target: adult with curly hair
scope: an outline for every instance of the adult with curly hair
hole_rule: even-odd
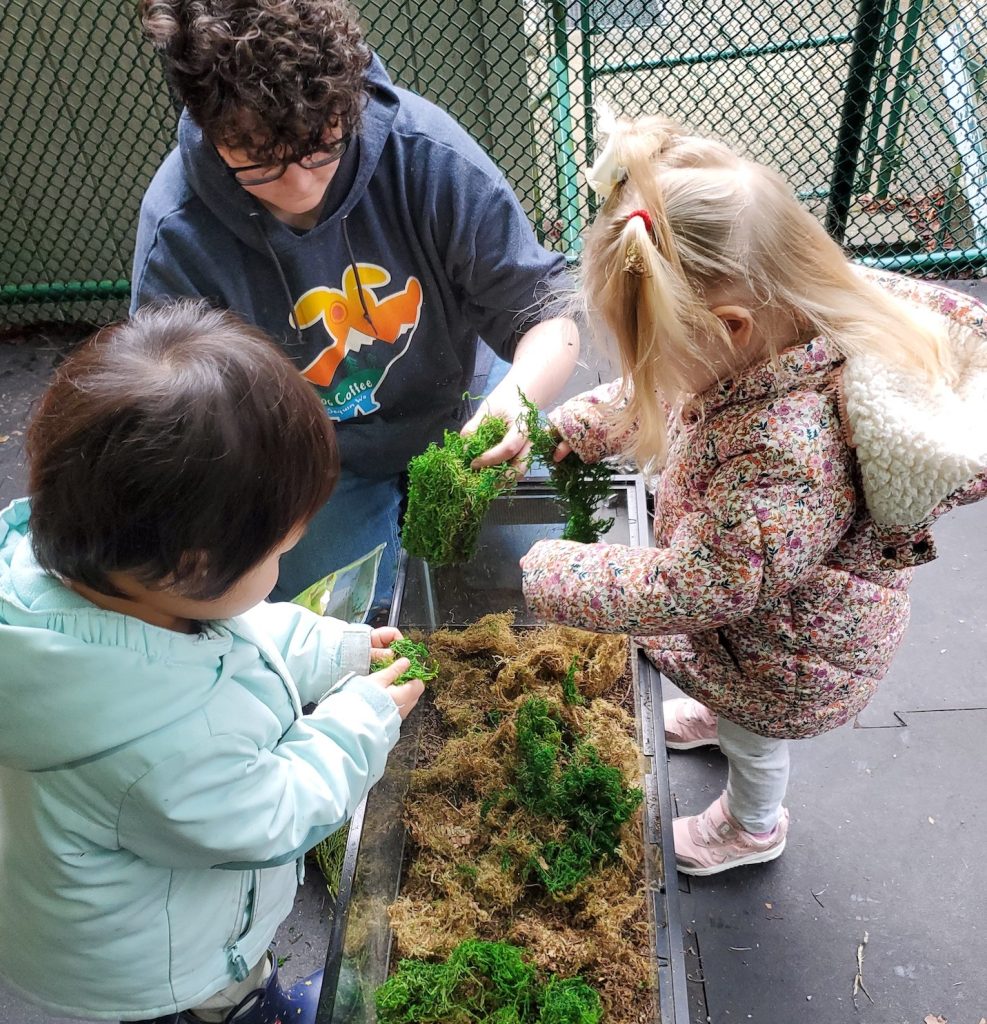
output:
[[[401,476],[410,458],[454,424],[469,432],[487,410],[515,421],[519,388],[539,405],[548,404],[568,378],[578,355],[578,335],[572,321],[551,316],[542,300],[564,286],[564,259],[540,247],[516,198],[502,175],[471,138],[436,106],[393,85],[363,38],[355,13],[345,0],[141,0],[143,30],[163,59],[169,83],[183,105],[176,147],[157,172],[142,203],[135,258],[133,306],[176,296],[205,297],[269,331],[314,387],[337,428],[343,473],[336,491],[296,548],[282,560],[276,598],[287,599],[380,544],[386,544],[375,601],[378,612],[389,603],[397,557]],[[469,422],[462,397],[473,377],[479,338],[512,366]],[[486,464],[518,459],[527,441],[517,427],[481,460]]]

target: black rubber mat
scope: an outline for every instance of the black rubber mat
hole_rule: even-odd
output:
[[[693,1021],[843,1024],[919,1024],[941,1016],[951,1024],[976,1024],[987,1015],[987,798],[987,506],[957,510],[936,529],[940,558],[916,572],[911,626],[891,672],[857,725],[794,744],[788,804],[792,817],[788,847],[777,862],[702,879],[680,879],[693,995]],[[717,751],[673,753],[670,776],[680,814],[701,811],[721,791],[727,766]]]

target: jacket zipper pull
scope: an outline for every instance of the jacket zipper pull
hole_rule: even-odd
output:
[[[241,982],[246,979],[250,972],[250,969],[240,952],[236,943],[226,948],[235,982]]]

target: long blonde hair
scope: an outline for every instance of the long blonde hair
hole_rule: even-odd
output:
[[[707,361],[708,338],[717,338],[732,353],[731,335],[708,307],[707,295],[724,286],[746,289],[753,312],[766,307],[788,315],[801,332],[825,336],[832,350],[842,355],[869,354],[932,377],[945,371],[945,334],[853,269],[839,247],[797,199],[784,179],[770,168],[744,158],[719,142],[687,134],[682,127],[660,116],[630,122],[612,120],[603,112],[610,139],[594,171],[612,179],[603,184],[612,191],[586,236],[582,265],[582,299],[590,323],[602,318],[618,347],[624,385],[616,400],[623,425],[637,424],[633,453],[640,464],[661,464],[665,458],[667,409],[683,401],[682,367]]]

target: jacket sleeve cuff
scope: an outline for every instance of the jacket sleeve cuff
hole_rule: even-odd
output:
[[[340,674],[344,676],[350,673],[365,675],[370,672],[371,630],[369,626],[358,624],[346,624],[341,627],[339,638],[339,650]]]
[[[372,682],[365,675],[350,675],[342,680],[333,690],[324,695],[322,699],[341,691],[361,697],[370,707],[380,720],[386,730],[388,743],[392,745],[399,738],[401,719],[395,702],[384,689]]]

